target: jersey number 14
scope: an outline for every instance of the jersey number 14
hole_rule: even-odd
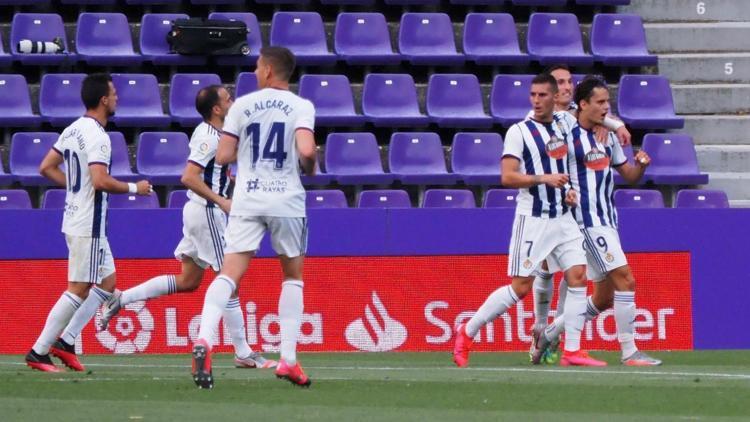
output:
[[[251,141],[252,149],[252,167],[255,168],[259,158],[266,160],[275,162],[274,169],[282,169],[287,156],[287,154],[284,149],[285,122],[273,122],[269,133],[264,145],[262,157],[259,155],[260,141],[260,124],[256,123],[250,124],[247,128],[246,132]]]

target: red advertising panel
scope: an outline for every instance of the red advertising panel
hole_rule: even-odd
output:
[[[507,256],[485,256],[362,257],[308,258],[305,267],[305,310],[299,347],[301,351],[447,351],[452,347],[451,328],[459,321],[469,317],[492,291],[510,281],[506,274]],[[88,325],[76,345],[85,353],[187,353],[197,334],[205,290],[213,277],[208,271],[203,284],[197,292],[178,294],[128,305],[111,323],[108,331],[97,333],[92,323]],[[627,255],[637,280],[636,340],[640,348],[646,350],[693,349],[689,253],[637,253]],[[66,260],[45,260],[41,261],[0,261],[0,282],[4,288],[0,300],[0,319],[4,341],[0,343],[0,353],[24,353],[31,347],[42,328],[48,311],[65,288]],[[240,297],[245,316],[248,341],[255,350],[276,351],[279,343],[277,304],[282,276],[276,259],[255,259],[241,284]],[[512,310],[481,330],[476,350],[493,351],[528,351],[531,326],[534,320],[532,299],[530,295]],[[171,259],[117,260],[118,288],[125,289],[154,276],[179,272],[179,263]],[[619,348],[612,310],[608,310],[586,326],[582,338],[584,348],[615,350]],[[231,342],[226,331],[221,329],[218,350],[231,351]]]

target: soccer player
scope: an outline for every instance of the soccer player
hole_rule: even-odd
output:
[[[585,239],[588,262],[588,276],[596,283],[593,297],[587,298],[586,319],[593,319],[604,309],[610,308],[614,299],[614,311],[619,341],[622,349],[622,363],[631,366],[649,366],[660,365],[661,361],[653,358],[638,350],[634,342],[635,300],[635,281],[621,246],[617,226],[617,213],[613,202],[614,182],[612,169],[616,169],[628,183],[634,184],[641,178],[650,162],[650,157],[642,150],[635,155],[635,165],[628,163],[621,146],[611,133],[605,142],[597,141],[592,131],[596,125],[601,125],[609,110],[609,93],[606,85],[600,78],[589,76],[577,88],[575,98],[578,109],[577,121],[568,135],[568,158],[573,188],[580,193],[580,205],[572,210]],[[535,332],[536,351],[531,360],[538,364],[545,351],[564,329],[564,320],[557,318],[542,333]]]
[[[75,355],[74,341],[102,303],[108,300],[115,287],[115,270],[113,258],[106,236],[106,225],[108,193],[134,193],[147,196],[153,190],[148,181],[142,180],[136,183],[120,182],[109,175],[111,163],[111,143],[105,129],[109,117],[114,114],[117,104],[117,93],[109,75],[100,73],[87,76],[82,83],[81,96],[86,110],[85,114],[65,129],[40,165],[40,173],[67,190],[66,195],[62,228],[69,252],[68,267],[68,287],[50,311],[40,336],[25,358],[27,365],[35,369],[48,372],[61,371],[50,361],[49,352],[61,359],[65,365],[77,371],[85,370]],[[58,168],[64,162],[65,172]]]
[[[203,122],[196,127],[190,141],[190,154],[181,181],[189,190],[187,194],[189,198],[183,209],[183,237],[175,251],[175,257],[182,262],[181,273],[176,275],[160,275],[121,293],[118,289],[106,304],[100,323],[100,330],[105,330],[112,317],[116,315],[123,306],[133,302],[181,292],[192,292],[198,288],[203,277],[205,269],[210,266],[217,273],[222,266],[226,217],[232,203],[228,196],[228,166],[215,164],[215,156],[225,117],[233,101],[227,89],[217,84],[200,89],[195,100],[196,108],[203,118]],[[276,361],[265,359],[260,353],[252,351],[247,343],[244,318],[236,290],[232,295],[222,315],[235,348],[235,366],[242,368],[271,368],[276,366]]]
[[[544,73],[534,78],[531,85],[530,100],[534,110],[534,117],[512,125],[506,134],[504,152],[501,164],[502,184],[519,190],[509,250],[508,274],[512,279],[511,284],[493,291],[472,318],[458,326],[452,359],[460,367],[467,366],[474,337],[483,326],[496,318],[525,297],[531,289],[534,272],[548,256],[554,257],[560,264],[569,283],[568,292],[569,297],[564,316],[566,339],[564,359],[580,363],[594,361],[580,349],[580,335],[583,328],[586,308],[586,257],[582,246],[583,238],[567,205],[575,201],[575,192],[565,188],[569,181],[566,137],[569,129],[560,114],[554,114],[554,97],[557,92],[557,83],[551,75]]]
[[[306,174],[314,174],[316,148],[313,131],[315,110],[313,104],[289,91],[289,81],[295,69],[295,57],[288,49],[281,47],[263,47],[260,52],[255,73],[257,77],[259,90],[238,98],[230,109],[226,118],[216,157],[217,164],[222,165],[237,161],[237,180],[226,233],[224,264],[219,275],[208,288],[203,305],[200,330],[192,352],[192,373],[195,383],[201,388],[212,388],[214,383],[211,364],[211,340],[215,334],[220,317],[231,295],[237,288],[266,231],[270,231],[272,245],[280,260],[283,273],[283,279],[278,305],[280,329],[280,359],[275,371],[277,377],[287,379],[296,385],[308,386],[312,383],[296,359],[296,346],[303,310],[303,264],[307,240],[307,226],[305,206],[305,191],[299,177],[300,164]]]

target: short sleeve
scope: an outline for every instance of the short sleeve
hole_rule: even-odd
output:
[[[622,147],[614,135],[610,131],[609,137],[612,144],[612,154],[611,161],[613,167],[619,167],[627,162],[627,158]]]
[[[223,127],[222,132],[238,138],[241,130],[240,124],[241,124],[241,107],[238,103],[234,103],[230,108],[226,117],[225,118]]]
[[[111,161],[111,142],[109,136],[104,133],[101,133],[91,142],[87,152],[89,165],[96,164],[100,164],[109,165]]]
[[[314,132],[315,110],[313,104],[308,101],[303,101],[303,105],[300,109],[295,122],[295,130],[300,129],[307,129]]]
[[[64,147],[63,146],[63,138],[62,134],[61,134],[51,148],[57,152],[62,155]]]
[[[216,151],[215,140],[208,136],[199,136],[191,140],[189,148],[190,148],[190,153],[188,158],[188,162],[191,162],[205,168],[208,164],[215,156]]]
[[[503,157],[510,156],[514,157],[523,162],[523,153],[524,145],[523,136],[519,124],[515,124],[510,127],[506,134],[504,142]]]

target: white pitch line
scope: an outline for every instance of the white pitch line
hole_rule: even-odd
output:
[[[706,372],[660,371],[628,370],[605,370],[565,368],[567,369],[545,368],[488,367],[459,368],[442,366],[436,367],[398,367],[386,366],[382,367],[364,366],[310,366],[305,369],[317,370],[374,371],[446,371],[505,372],[534,373],[586,374],[607,375],[641,375],[664,376],[720,378],[750,380],[750,374],[739,374]],[[124,364],[86,363],[86,367],[139,368],[163,368],[188,369],[190,365],[182,365],[166,364],[162,365],[152,364]],[[0,366],[25,366],[25,362],[0,361]],[[234,369],[234,366],[214,365],[215,369]]]

